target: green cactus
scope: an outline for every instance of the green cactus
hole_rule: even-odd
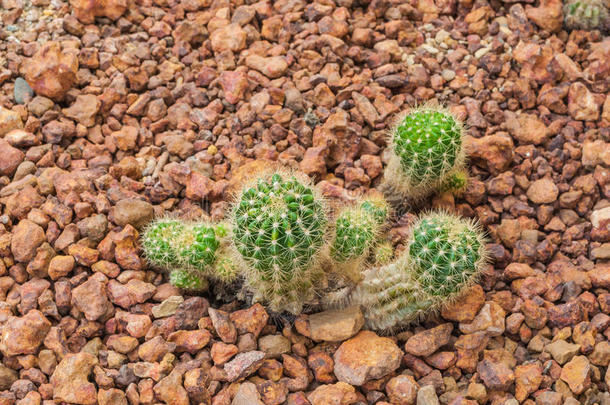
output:
[[[419,319],[427,311],[438,310],[451,301],[476,280],[485,266],[487,259],[484,237],[477,224],[446,213],[437,213],[422,216],[413,226],[406,251],[393,262],[384,266],[373,268],[365,272],[364,279],[352,296],[352,301],[363,306],[369,327],[376,329],[387,329]]]
[[[265,301],[272,310],[299,313],[305,300],[313,296],[314,286],[321,274],[318,261],[323,249],[327,232],[327,218],[325,202],[308,182],[297,179],[296,175],[276,172],[258,175],[254,184],[244,187],[232,210],[233,243],[246,274],[246,284],[254,294],[254,300]]]
[[[205,223],[192,223],[185,226],[182,233],[175,241],[175,248],[178,259],[178,263],[183,266],[189,268],[202,272],[209,272],[211,266],[214,262],[216,258],[215,254],[220,244],[219,240],[217,239],[215,229],[213,225]]]
[[[581,29],[588,30],[599,29],[603,31],[610,31],[610,14],[607,7],[604,3],[604,0],[567,0],[564,4],[564,22],[567,28],[572,29]]]
[[[187,269],[175,269],[170,272],[169,280],[171,284],[177,287],[185,290],[194,292],[203,291],[207,290],[208,286],[208,282],[204,275],[198,272]]]
[[[379,266],[389,264],[394,258],[394,247],[390,241],[383,241],[376,246],[374,253],[374,261],[375,265]]]
[[[441,188],[451,174],[463,168],[465,163],[465,154],[463,146],[463,124],[447,110],[436,107],[421,107],[410,110],[408,114],[401,118],[391,132],[390,141],[390,160],[386,168],[381,188],[390,201],[399,203],[404,200],[413,201],[421,200],[432,192]]]
[[[334,236],[330,248],[330,257],[334,263],[336,272],[352,281],[356,282],[361,279],[362,266],[370,256],[371,250],[379,241],[379,235],[388,214],[388,208],[384,199],[370,198],[363,201],[352,207],[345,207],[339,214],[336,220]]]
[[[150,263],[154,265],[165,269],[178,264],[178,258],[174,246],[174,241],[183,234],[185,226],[182,222],[176,219],[166,218],[155,220],[145,228],[142,239],[142,246],[145,256]]]

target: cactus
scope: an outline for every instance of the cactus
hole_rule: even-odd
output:
[[[419,319],[426,311],[438,310],[454,299],[468,286],[475,282],[485,266],[487,258],[483,234],[475,222],[462,219],[446,213],[436,213],[421,217],[413,226],[406,251],[390,264],[370,269],[365,272],[364,279],[352,296],[352,301],[365,307],[365,314],[369,327],[376,329],[387,329]]]
[[[234,247],[245,271],[246,285],[254,294],[254,299],[267,303],[271,310],[278,311],[286,310],[293,313],[299,313],[304,302],[313,296],[314,286],[322,274],[318,262],[326,242],[325,237],[327,233],[327,213],[325,201],[318,196],[309,182],[298,179],[294,174],[277,172],[259,174],[254,184],[244,187],[232,210],[231,215]]]
[[[339,214],[336,220],[334,236],[330,248],[330,257],[335,264],[337,273],[355,282],[361,279],[361,268],[369,256],[372,248],[379,242],[379,235],[388,214],[388,207],[384,199],[369,198],[352,207],[346,207]]]
[[[375,265],[379,266],[389,264],[393,260],[394,256],[394,247],[390,241],[383,241],[376,246],[374,253],[374,261]]]
[[[202,272],[209,272],[211,266],[214,262],[216,258],[215,254],[220,244],[216,236],[216,232],[214,226],[210,224],[201,222],[202,223],[191,223],[185,226],[180,236],[175,239],[175,247],[178,263],[182,266]]]
[[[170,272],[170,283],[175,286],[182,289],[189,291],[197,292],[207,290],[208,286],[208,282],[204,275],[200,273],[187,269],[175,269]]]
[[[178,264],[178,258],[174,247],[175,241],[184,231],[184,224],[177,219],[165,218],[154,221],[145,228],[142,239],[142,246],[145,256],[150,263],[161,268],[167,269]]]
[[[447,181],[450,176],[463,168],[465,163],[465,154],[463,146],[463,124],[447,110],[437,107],[429,107],[425,106],[413,109],[399,120],[391,132],[390,141],[390,160],[384,174],[384,180],[381,187],[389,201],[400,203],[404,200],[413,201],[421,200],[432,192],[441,188]]]
[[[572,29],[581,29],[588,30],[599,29],[603,31],[610,31],[610,14],[607,7],[604,3],[604,0],[567,0],[564,4],[564,21],[567,28]]]

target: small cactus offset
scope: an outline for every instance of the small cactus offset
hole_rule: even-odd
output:
[[[318,262],[326,242],[327,226],[327,211],[325,201],[318,195],[308,181],[299,179],[293,174],[276,172],[258,175],[255,183],[243,189],[233,208],[231,215],[234,247],[244,268],[246,285],[254,294],[254,299],[265,302],[274,311],[286,310],[293,313],[300,312],[304,302],[312,297],[315,284],[322,273]]]
[[[374,256],[374,263],[379,266],[389,264],[394,258],[394,248],[391,242],[386,240],[380,243],[375,247]]]
[[[334,237],[330,249],[330,256],[336,266],[337,273],[355,282],[361,279],[361,268],[369,256],[373,247],[378,243],[380,231],[384,224],[388,213],[388,207],[383,199],[371,198],[363,201],[353,207],[347,207],[340,212],[336,220]]]
[[[204,275],[198,272],[192,270],[186,269],[175,269],[170,272],[169,280],[171,284],[179,288],[183,289],[187,291],[198,292],[207,290],[209,284],[207,280]]]
[[[604,0],[567,0],[564,4],[564,21],[567,28],[572,29],[581,29],[588,30],[599,29],[603,31],[610,31],[610,13],[607,6],[604,4]]]
[[[183,234],[185,226],[182,222],[176,219],[167,218],[163,218],[155,221],[148,225],[143,234],[142,241],[142,246],[145,256],[150,263],[158,267],[165,269],[178,265],[178,259],[175,248],[175,241]]]
[[[192,223],[187,225],[182,233],[175,241],[176,254],[180,265],[202,272],[210,272],[210,266],[214,263],[216,257],[216,252],[220,244],[217,238],[215,227],[213,225],[205,223]]]
[[[389,200],[393,202],[400,202],[405,199],[409,201],[416,201],[425,197],[434,191],[442,188],[454,173],[463,169],[465,162],[465,154],[463,146],[463,124],[447,110],[437,107],[424,107],[411,109],[407,114],[400,119],[392,130],[390,139],[391,151],[390,160],[384,174],[384,181],[381,187]]]
[[[436,213],[423,216],[414,224],[409,238],[407,250],[395,261],[387,265],[368,270],[363,281],[353,295],[352,300],[365,307],[368,325],[375,329],[385,329],[410,322],[421,317],[424,312],[438,310],[454,299],[478,278],[485,266],[487,258],[484,236],[475,222],[463,219],[447,213]]]

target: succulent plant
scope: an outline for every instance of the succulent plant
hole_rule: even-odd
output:
[[[347,207],[340,211],[336,219],[334,236],[330,248],[330,256],[336,268],[336,272],[355,282],[361,279],[362,266],[370,255],[372,248],[379,242],[379,235],[388,214],[388,206],[384,199],[377,198],[368,198],[351,207]]]
[[[179,265],[202,272],[209,272],[211,265],[216,261],[216,251],[219,247],[220,243],[216,235],[215,227],[211,224],[202,222],[200,223],[191,223],[185,226],[180,236],[175,239],[174,245]]]
[[[209,284],[205,276],[199,272],[187,269],[175,269],[170,272],[169,280],[171,284],[179,288],[189,291],[197,292],[207,290]]]
[[[413,226],[406,251],[393,262],[384,266],[372,268],[365,272],[364,279],[352,296],[352,301],[363,306],[369,327],[376,329],[385,329],[408,323],[419,318],[427,311],[437,310],[451,301],[476,280],[485,266],[487,258],[484,236],[475,222],[463,219],[447,213],[436,213],[422,216]]]
[[[326,242],[328,222],[325,201],[315,191],[309,181],[298,179],[295,174],[275,172],[258,174],[254,183],[244,187],[232,210],[231,216],[234,247],[245,271],[245,280],[248,288],[253,292],[255,300],[266,302],[271,310],[278,311],[286,310],[297,314],[306,300],[313,296],[314,286],[322,273],[318,262]]]
[[[399,203],[403,200],[414,201],[420,200],[432,192],[441,188],[448,180],[450,176],[463,168],[465,161],[465,154],[463,146],[463,124],[447,110],[439,107],[428,107],[424,106],[412,109],[398,121],[392,130],[390,137],[390,160],[385,171],[382,189],[390,201]]]
[[[390,241],[385,240],[380,243],[375,247],[374,254],[374,263],[379,266],[389,264],[393,260],[394,256],[394,247]]]
[[[150,263],[161,268],[167,269],[178,264],[178,258],[175,249],[175,241],[183,234],[185,226],[182,222],[176,219],[166,218],[162,218],[154,221],[147,226],[142,237],[142,246],[145,256]]]
[[[581,29],[588,30],[599,29],[603,31],[610,31],[610,14],[607,7],[604,3],[604,0],[567,0],[564,4],[564,22],[567,28],[572,29]]]

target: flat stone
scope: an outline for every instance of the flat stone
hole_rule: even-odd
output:
[[[562,365],[571,360],[574,356],[578,354],[580,349],[580,345],[574,344],[569,343],[564,340],[560,339],[546,345],[545,349],[553,358],[556,361],[561,365]]]
[[[90,405],[97,404],[97,392],[94,384],[90,383],[88,379],[94,365],[98,363],[97,358],[91,354],[83,352],[73,354],[67,354],[58,365],[50,379],[53,389],[53,399],[56,401],[62,401],[75,404]]]
[[[152,307],[151,311],[155,318],[162,318],[170,316],[175,314],[178,307],[184,302],[184,298],[181,296],[170,296],[164,300],[164,301],[157,305]]]
[[[350,338],[360,331],[364,323],[364,317],[359,307],[354,306],[345,309],[335,310],[330,310],[310,315],[309,322],[311,338],[316,341],[342,341]]]
[[[453,326],[451,323],[446,323],[436,327],[416,334],[408,339],[405,345],[405,351],[416,356],[429,356],[435,352],[441,347],[449,343]]]

